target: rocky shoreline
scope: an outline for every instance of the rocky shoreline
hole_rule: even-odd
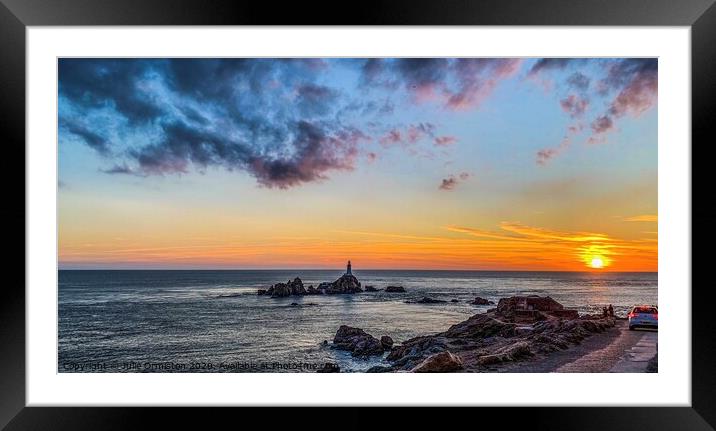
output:
[[[505,365],[528,360],[535,360],[546,355],[578,345],[586,338],[615,327],[615,318],[598,315],[579,315],[576,310],[568,309],[550,297],[532,296],[514,296],[500,299],[495,308],[474,315],[440,333],[411,338],[397,345],[388,334],[377,338],[361,329],[343,325],[336,332],[331,347],[350,352],[353,357],[360,358],[383,356],[390,365],[373,367],[367,372],[479,372],[494,371]],[[306,288],[299,277],[258,290],[257,294],[273,298],[308,295],[357,294],[365,291],[355,276],[348,272],[332,282],[322,282],[315,288],[312,284]],[[390,285],[382,289],[366,285],[365,292],[406,293],[405,287]],[[409,304],[443,304],[448,301],[427,297],[416,300],[403,301]],[[477,297],[468,304],[483,306],[495,304],[491,300]],[[327,363],[319,372],[341,372],[336,364]]]
[[[340,327],[333,341],[333,348],[349,351],[356,357],[364,357],[387,354],[386,359],[391,365],[373,367],[367,372],[480,372],[493,371],[502,365],[533,359],[580,344],[586,338],[614,327],[616,319],[599,315],[579,316],[576,310],[567,309],[550,297],[530,296],[517,296],[500,299],[496,307],[484,313],[476,314],[464,321],[452,326],[446,331],[431,335],[416,337],[395,345],[389,336],[377,338],[359,328],[354,328],[344,325]]]

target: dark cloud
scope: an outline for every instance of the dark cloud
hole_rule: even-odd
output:
[[[359,141],[368,138],[357,129],[346,129],[334,130],[324,126],[301,121],[292,126],[289,155],[261,151],[245,142],[229,139],[213,132],[198,130],[180,122],[164,126],[165,138],[160,142],[129,153],[138,164],[138,170],[123,167],[115,173],[133,173],[146,175],[188,172],[191,165],[201,168],[219,165],[231,170],[238,169],[247,171],[256,177],[259,183],[267,187],[286,188],[308,182],[325,179],[328,171],[353,169]]]
[[[615,94],[610,103],[607,111],[592,123],[593,136],[590,138],[590,142],[598,142],[603,134],[614,129],[616,120],[626,115],[637,117],[655,105],[657,101],[658,85],[658,60],[654,58],[630,58],[613,61],[608,66],[608,75],[599,82],[599,93],[606,95]]]
[[[520,63],[520,59],[492,59],[479,58],[475,59],[458,59],[454,64],[455,73],[458,83],[456,91],[450,93],[448,99],[447,104],[450,108],[458,110],[463,109],[467,109],[477,105],[492,92],[494,88],[499,81],[512,75],[516,70]]]
[[[402,128],[392,128],[379,139],[380,144],[386,147],[394,145],[410,145],[415,144],[424,139],[430,138],[435,139],[434,135],[436,126],[431,123],[415,123]]]
[[[303,115],[308,116],[324,115],[329,112],[334,104],[338,95],[337,91],[325,86],[312,84],[302,84],[297,89],[297,106]]]
[[[500,81],[512,75],[521,63],[521,59],[462,58],[456,59],[434,58],[403,58],[401,59],[372,59],[365,62],[362,69],[362,82],[367,85],[378,85],[389,88],[403,88],[417,102],[436,101],[448,109],[455,110],[471,109],[479,105],[494,89]]]
[[[98,108],[108,105],[112,105],[128,120],[133,123],[150,121],[161,115],[163,111],[152,98],[149,92],[141,91],[141,85],[143,81],[152,71],[153,63],[147,60],[103,59],[74,59],[62,58],[58,60],[59,91],[60,95],[79,102],[84,106]]]
[[[454,190],[457,185],[461,182],[468,180],[471,176],[471,174],[467,172],[462,172],[457,175],[452,174],[445,178],[441,180],[441,184],[439,185],[439,189],[446,191]]]
[[[582,91],[588,90],[591,80],[589,77],[580,72],[575,72],[567,78],[567,82],[570,87]]]
[[[446,135],[444,136],[438,136],[434,138],[434,141],[436,145],[441,146],[449,146],[457,142],[458,141],[457,137],[453,136]]]
[[[577,59],[567,58],[542,58],[535,63],[530,70],[528,74],[531,75],[536,75],[543,71],[552,70],[561,70],[571,63],[572,63]]]
[[[368,138],[361,130],[334,121],[339,105],[339,93],[333,89],[315,82],[327,65],[322,59],[308,59],[61,59],[59,69],[59,91],[66,109],[60,109],[60,130],[76,136],[103,155],[111,155],[109,142],[97,131],[112,127],[123,140],[113,155],[118,158],[116,165],[102,171],[111,174],[158,175],[189,172],[192,168],[202,170],[214,166],[249,172],[263,186],[284,188],[326,178],[330,171],[352,169],[359,142]],[[108,109],[100,118],[112,117],[111,122],[84,127],[90,116]]]
[[[129,167],[125,164],[116,164],[111,167],[110,168],[101,170],[103,173],[112,174],[134,174],[134,171]]]
[[[102,155],[109,155],[111,151],[109,143],[106,139],[78,122],[69,121],[64,119],[59,119],[59,125],[60,129],[64,129],[71,134],[80,138],[89,146]]]
[[[607,115],[605,115],[597,118],[592,122],[591,127],[595,134],[601,134],[611,130],[614,128],[614,123],[611,117]]]
[[[570,127],[568,135],[564,137],[560,144],[555,147],[547,148],[542,149],[537,152],[536,159],[536,163],[542,166],[546,165],[549,161],[567,149],[571,144],[572,137],[571,134],[576,133],[576,129]]]
[[[560,100],[560,104],[563,110],[567,113],[573,118],[580,117],[584,114],[589,104],[588,100],[573,94],[569,94],[565,99]]]

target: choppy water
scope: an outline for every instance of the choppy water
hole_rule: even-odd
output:
[[[502,297],[520,294],[550,295],[565,306],[578,308],[582,312],[597,312],[606,304],[613,304],[617,314],[626,314],[628,307],[635,304],[657,304],[657,273],[583,273],[428,271],[353,271],[364,286],[403,285],[407,294],[365,293],[353,295],[317,295],[274,299],[256,295],[257,289],[300,276],[306,285],[335,280],[341,271],[298,270],[284,271],[91,271],[61,270],[59,274],[59,337],[58,372],[105,372],[189,371],[206,372],[241,371],[312,371],[311,366],[336,361],[343,371],[361,371],[381,363],[382,358],[363,360],[321,345],[322,340],[331,340],[341,324],[360,327],[375,336],[389,335],[397,342],[416,336],[442,331],[474,314],[490,308],[470,305],[466,303],[477,295],[495,301]],[[459,299],[457,303],[424,305],[403,303],[424,296],[446,300]]]

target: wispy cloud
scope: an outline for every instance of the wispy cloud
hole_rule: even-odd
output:
[[[445,178],[441,180],[439,187],[440,191],[441,190],[449,191],[455,189],[458,184],[467,180],[471,177],[471,174],[467,172],[462,172],[456,175],[452,174]]]
[[[574,232],[553,230],[525,225],[517,222],[501,222],[499,231],[495,231],[450,225],[445,227],[449,231],[470,235],[484,245],[483,252],[491,255],[496,259],[503,259],[507,261],[518,261],[524,264],[531,258],[540,258],[542,262],[552,261],[555,266],[564,265],[572,269],[587,268],[594,257],[599,257],[608,266],[627,268],[655,268],[658,257],[657,243],[651,239],[637,240],[626,240],[599,233],[578,231]]]
[[[631,222],[658,222],[658,215],[638,215],[636,216],[635,216],[624,218],[624,221]]]

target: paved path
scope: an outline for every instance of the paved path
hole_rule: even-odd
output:
[[[656,332],[629,331],[625,321],[618,321],[615,329],[619,334],[610,340],[607,344],[595,349],[590,349],[553,370],[553,372],[565,373],[606,372],[644,372],[648,361],[656,352]],[[653,351],[649,354],[648,341],[653,336]],[[588,344],[591,339],[598,339],[602,335],[598,334],[587,339],[583,344]],[[581,345],[573,349],[575,353],[581,351]],[[645,336],[649,336],[643,343],[642,340]],[[648,357],[642,361],[643,355]],[[639,356],[633,356],[638,352]]]
[[[638,342],[632,347],[628,349],[616,365],[611,368],[609,372],[618,373],[638,373],[645,372],[649,361],[657,352],[658,332],[650,331],[643,334]]]

